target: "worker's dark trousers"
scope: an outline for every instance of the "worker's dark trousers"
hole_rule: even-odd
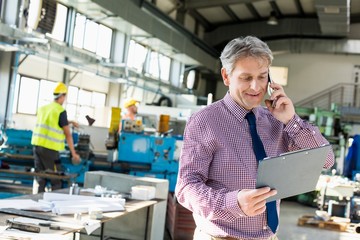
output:
[[[39,146],[35,146],[33,150],[34,151],[35,165],[35,171],[38,172],[43,172],[47,171],[52,172],[61,172],[60,157],[59,152]],[[55,179],[49,179],[38,177],[36,177],[35,180],[38,184],[38,191],[36,192],[40,193],[45,191],[46,184],[49,180],[51,183],[51,189],[53,190],[60,189],[62,186],[61,180]]]

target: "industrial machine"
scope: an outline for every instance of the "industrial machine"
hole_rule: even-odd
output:
[[[1,167],[11,170],[27,172],[32,170],[34,166],[33,149],[31,142],[32,134],[32,130],[26,130],[9,128],[1,131],[5,142],[0,146],[0,159]],[[74,173],[78,175],[76,181],[81,184],[84,182],[84,175],[89,169],[90,161],[86,161],[91,157],[90,144],[90,136],[85,134],[80,134],[74,131],[73,132],[73,137],[76,151],[78,152],[82,160],[81,164],[77,165],[73,165],[71,162],[71,157],[68,150],[66,150],[60,153],[60,158],[63,170],[65,174],[72,174]],[[8,173],[1,173],[0,178],[5,179],[14,179],[14,181],[20,181],[21,184],[32,186],[33,181],[33,177],[15,175]]]
[[[33,146],[31,144],[32,131],[28,130],[22,130],[10,128],[3,130],[4,138],[5,140],[1,148],[0,152],[10,154],[24,155],[28,155],[32,156],[33,152],[32,150]]]
[[[2,134],[4,141],[0,148],[0,165],[2,169],[10,169],[16,171],[26,171],[34,166],[33,157],[33,147],[31,144],[32,131],[28,130],[24,130],[9,128],[5,129],[2,129]],[[11,180],[22,185],[32,185],[33,181],[32,177],[26,176],[19,177],[10,173],[1,173],[0,178],[4,180]]]
[[[120,132],[117,147],[118,153],[118,157],[117,159],[121,165],[122,170],[127,171],[129,174],[137,176],[146,176],[170,180],[169,181],[169,189],[172,193],[175,189],[178,170],[178,161],[174,154],[177,147],[177,142],[183,141],[170,135],[171,130],[165,133],[156,133],[148,134],[144,132],[141,122],[134,120],[122,120],[122,128]]]

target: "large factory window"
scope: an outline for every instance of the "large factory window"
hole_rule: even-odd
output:
[[[65,20],[67,19],[68,9],[67,7],[63,5],[58,3],[57,6],[56,16],[55,21],[52,32],[49,36],[55,39],[60,41],[64,41],[65,37],[66,22]]]
[[[39,98],[38,96],[39,102],[38,107],[43,106],[52,102],[54,98],[53,95],[53,89],[55,88],[56,84],[56,83],[51,81],[45,80],[40,80],[40,85],[39,94]]]
[[[148,71],[153,77],[158,78],[159,78],[164,81],[169,81],[170,66],[171,62],[170,58],[156,52],[152,51],[150,57],[149,67]]]
[[[69,119],[73,119],[77,121],[81,124],[88,124],[87,120],[85,116],[87,115],[91,116],[95,118],[96,112],[96,108],[104,108],[106,100],[106,94],[98,92],[91,91],[80,89],[76,87],[70,86],[68,92],[66,107],[67,113]],[[96,121],[94,125],[98,125]]]
[[[39,80],[30,78],[28,77],[22,77],[21,76],[20,81],[18,96],[18,100],[17,111],[18,113],[29,114],[36,114],[38,102],[39,82]]]
[[[112,34],[112,29],[104,25],[95,22],[87,18],[83,15],[79,13],[76,14],[76,19],[74,32],[73,45],[75,47],[82,48],[95,53],[100,56],[106,58],[110,57],[111,46]]]
[[[16,85],[13,113],[29,114],[36,115],[37,109],[42,106],[53,101],[53,90],[56,84],[56,82],[41,79],[36,79],[24,76],[18,76],[17,87]],[[98,109],[102,109],[105,107],[106,99],[106,94],[94,91],[83,90],[73,86],[69,86],[66,101],[64,105],[67,111],[68,118],[77,121],[81,124],[88,124],[88,123],[85,117],[87,115],[95,117]]]
[[[136,41],[131,40],[130,42],[127,60],[127,66],[134,68],[138,71],[141,72],[143,68],[147,53],[148,50],[142,45],[135,42]]]

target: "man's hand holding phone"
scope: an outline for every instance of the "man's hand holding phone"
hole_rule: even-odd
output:
[[[273,82],[270,76],[270,74],[268,74],[268,93],[270,97],[270,99],[266,99],[265,102],[266,107],[267,107],[274,116],[276,118],[280,121],[286,124],[292,119],[295,114],[295,110],[294,106],[292,102],[286,95],[281,85]]]

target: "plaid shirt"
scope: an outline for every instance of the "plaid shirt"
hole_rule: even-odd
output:
[[[248,111],[237,104],[231,97],[228,92],[223,99],[214,103],[192,115],[187,123],[184,135],[184,142],[180,158],[180,164],[177,184],[175,192],[180,204],[192,211],[197,227],[209,234],[218,237],[231,237],[243,239],[269,239],[273,234],[267,226],[266,211],[256,216],[246,216],[239,207],[237,200],[237,192],[242,189],[254,189],[256,184],[257,161],[253,150],[249,126],[245,118]],[[274,118],[266,108],[258,107],[253,110],[256,117],[257,130],[265,148],[267,156],[273,157],[285,152],[306,148],[317,147],[328,143],[316,127],[301,119],[297,115],[286,125]],[[324,168],[330,168],[334,162],[334,156],[332,150],[328,155]],[[277,201],[278,209],[281,201]]]

